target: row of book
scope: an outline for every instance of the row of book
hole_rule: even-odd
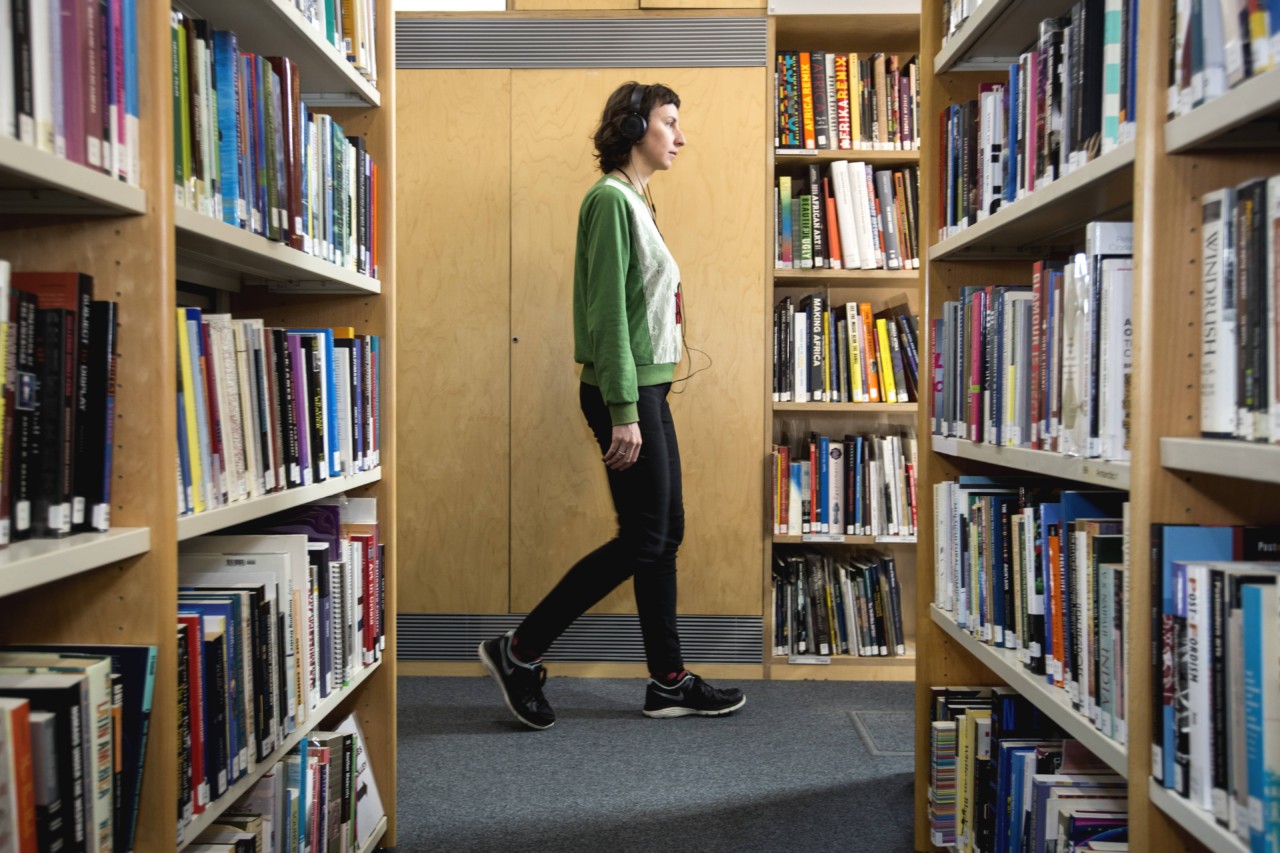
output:
[[[157,647],[141,645],[31,645],[0,648],[0,838],[9,852],[80,851],[129,853],[135,841],[157,661]]]
[[[1280,5],[1274,0],[1198,0],[1193,3],[1177,3],[1170,11],[1174,17],[1170,43],[1167,114],[1171,118],[1185,114],[1204,103],[1222,95],[1245,80],[1270,70],[1280,63]]]
[[[887,307],[874,311],[871,303],[851,301],[841,305],[831,305],[829,293],[814,292],[793,303],[791,296],[783,296],[774,309],[773,402],[909,403],[918,401],[918,318],[911,311],[904,295],[888,300]]]
[[[1064,690],[1071,704],[1102,733],[1122,744],[1127,743],[1130,693],[1129,588],[1125,532],[1126,493],[1108,490],[1092,491],[1058,490],[1035,478],[964,476],[935,484],[935,606],[950,613],[960,627],[983,643],[1014,651],[1018,661],[1033,674],[1043,674],[1048,683]]]
[[[1066,738],[1059,728],[1023,697],[1006,687],[932,687],[930,746],[930,824],[932,843],[966,853],[1073,853],[1077,851],[1129,851],[1127,782],[1091,755],[1079,742]]]
[[[1129,459],[1129,388],[1132,369],[1132,223],[1093,222],[1087,227],[1085,249],[1065,262],[1036,262],[1030,285],[960,287],[960,299],[944,303],[941,316],[933,321],[934,369],[932,428],[935,434],[1002,446],[1032,448],[1081,457],[1121,461]]]
[[[944,188],[937,225],[944,240],[1011,203],[1061,178],[1133,138],[1136,125],[1136,77],[1137,0],[1083,0],[1074,5],[1069,16],[1041,21],[1037,42],[1011,66],[1005,82],[981,84],[978,98],[947,107],[940,116],[939,185]]]
[[[875,170],[869,163],[841,161],[831,163],[825,176],[819,164],[810,164],[800,175],[779,174],[776,183],[775,267],[779,269],[918,269],[920,264],[919,240],[916,226],[918,206],[918,172],[915,167]]]
[[[380,460],[380,338],[375,335],[356,335],[351,328],[280,329],[267,327],[258,319],[234,319],[228,314],[205,314],[197,308],[177,309],[178,372],[178,439],[179,515],[196,513],[289,488],[300,487],[377,468]]]
[[[60,0],[21,0],[0,10],[0,111],[0,134],[136,186],[140,178],[139,93],[137,15],[137,0],[102,0],[98,2],[64,2]]]
[[[860,656],[901,656],[907,653],[902,616],[901,591],[892,554],[856,551],[841,555],[777,548],[773,555],[774,631],[774,655],[825,658],[835,655]]]
[[[301,12],[304,19],[344,56],[360,74],[373,83],[377,82],[376,0],[292,0],[293,5]]]
[[[918,61],[915,55],[904,61],[900,56],[875,53],[869,55],[784,50],[776,53],[775,72],[776,147],[780,149],[835,150],[858,149],[883,150],[913,150],[918,148],[918,112],[919,94]]]
[[[1201,435],[1280,444],[1280,329],[1276,326],[1280,299],[1280,174],[1205,193],[1202,200]]]
[[[362,670],[379,662],[385,644],[383,555],[378,533],[376,499],[349,498],[333,503],[311,504],[257,521],[223,535],[202,537],[182,543],[179,556],[178,651],[181,787],[177,794],[180,834],[193,817],[212,807],[237,781],[271,760],[288,737],[300,728],[314,728],[318,704],[350,685]]]
[[[236,34],[176,11],[172,11],[174,180],[177,204],[356,272],[376,277],[378,234],[375,212],[379,173],[360,136],[348,136],[330,116],[310,110],[302,100],[300,70],[291,58],[241,52]]]
[[[0,259],[0,374],[3,378],[3,394],[0,398],[0,545],[33,537],[53,538],[81,532],[104,531],[109,529],[117,349],[117,302],[93,299],[93,277],[77,272],[12,272],[8,262]]]
[[[374,774],[370,768],[366,743],[357,718],[353,713],[331,731],[312,731],[294,747],[185,849],[198,853],[342,853],[364,849],[384,814]]]
[[[1280,526],[1236,526],[1153,525],[1152,538],[1151,616],[1152,624],[1152,776],[1159,784],[1184,797],[1243,840],[1252,851],[1274,850],[1280,843],[1280,794],[1275,783],[1280,776],[1280,626],[1277,591],[1280,563],[1273,562],[1280,551]]]
[[[771,456],[773,528],[776,535],[830,535],[915,537],[917,525],[917,440],[912,430],[886,434],[846,435],[842,440],[812,432],[794,441],[784,434],[782,442],[773,446]]]

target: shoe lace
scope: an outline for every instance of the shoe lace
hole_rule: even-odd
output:
[[[547,679],[547,670],[540,665],[530,670],[524,670],[517,684],[523,697],[533,700],[539,703],[545,703],[542,689]]]

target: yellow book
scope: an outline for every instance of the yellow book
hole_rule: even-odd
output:
[[[974,776],[981,747],[978,722],[982,720],[990,721],[991,709],[969,709],[961,719],[958,728],[960,750],[957,771],[957,848],[964,853],[973,852],[974,828],[977,817],[974,810],[976,799]]]
[[[883,389],[882,399],[886,402],[897,402],[897,396],[893,370],[892,353],[888,336],[888,327],[885,319],[877,319],[875,322],[876,334],[879,346],[879,364],[885,368],[880,371],[880,376]]]
[[[868,147],[863,140],[861,108],[863,86],[858,53],[851,53],[849,57],[849,92],[851,135],[851,148],[856,149]]]
[[[824,393],[823,400],[827,402],[834,401],[833,391],[834,367],[832,356],[833,349],[830,322],[830,312],[824,308],[822,316],[822,339],[824,368],[823,373]]]
[[[179,367],[183,393],[183,405],[191,484],[191,503],[195,512],[204,512],[202,457],[198,434],[195,380],[191,358],[189,337],[187,331],[187,319],[186,308],[177,308],[177,344],[179,356]]]

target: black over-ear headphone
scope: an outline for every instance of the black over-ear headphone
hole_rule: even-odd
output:
[[[619,126],[620,132],[624,139],[633,144],[639,142],[647,132],[647,118],[640,113],[642,102],[648,86],[637,84],[633,90],[627,115],[623,117]]]

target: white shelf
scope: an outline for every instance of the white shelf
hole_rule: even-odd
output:
[[[349,477],[332,478],[316,485],[294,488],[187,516],[178,518],[178,540],[183,541],[257,519],[278,512],[375,483],[381,479],[382,473],[379,468],[372,471],[359,473]]]
[[[240,51],[272,56],[286,56],[298,64],[303,101],[310,107],[376,107],[380,105],[380,93],[324,36],[319,29],[312,26],[290,0],[182,0],[181,7],[198,17],[209,20],[215,28],[235,31]]]
[[[178,850],[184,849],[220,817],[225,810],[253,787],[266,772],[286,756],[288,752],[313,730],[317,729],[327,716],[335,711],[340,704],[354,693],[359,687],[381,664],[379,660],[357,672],[346,689],[334,692],[310,711],[307,722],[297,727],[274,752],[263,761],[258,762],[255,770],[242,777],[234,784],[228,787],[227,791],[184,827]]]
[[[1263,144],[1273,148],[1277,143],[1276,127],[1280,119],[1280,67],[1246,80],[1223,95],[1204,104],[1185,115],[1169,120],[1164,127],[1165,146],[1167,153],[1177,153],[1199,148]],[[1245,126],[1254,121],[1266,117],[1272,119],[1267,125],[1257,129],[1258,133],[1250,133]],[[1239,129],[1241,133],[1231,134]]]
[[[1071,9],[1074,0],[1038,0],[1031,2],[1016,0],[983,0],[955,34],[946,40],[934,59],[934,74],[941,74],[951,71],[981,71],[1004,70],[1038,40],[1039,24],[1043,19],[1062,16]]]
[[[1072,237],[1088,222],[1110,216],[1132,205],[1135,143],[1127,142],[1019,200],[1004,204],[997,212],[930,246],[929,257],[932,261],[952,259],[992,259],[1051,254],[1061,243],[1055,244],[1054,237]]]
[[[1130,481],[1130,463],[1071,457],[1048,451],[996,446],[955,438],[933,435],[930,440],[933,451],[942,455],[990,463],[1035,474],[1080,482],[1092,485],[1128,490]]]
[[[279,289],[301,292],[380,294],[382,284],[376,279],[355,272],[184,207],[175,207],[178,279],[221,289],[238,290],[241,279],[283,284]]]
[[[359,847],[358,853],[371,853],[378,848],[379,843],[385,834],[388,826],[388,819],[385,815],[379,819],[374,829],[373,834],[369,836],[367,842]]]
[[[1127,777],[1127,754],[1124,746],[1096,729],[1088,718],[1072,708],[1066,690],[1048,685],[1042,676],[1033,675],[1018,661],[1013,650],[997,648],[983,644],[964,631],[949,614],[931,604],[930,611],[931,619],[980,662],[1056,722],[1072,737],[1079,741],[1113,771],[1123,777]]]
[[[1160,441],[1162,466],[1171,469],[1280,484],[1280,445],[1257,443],[1224,439],[1208,439],[1163,437]]]
[[[772,544],[826,544],[865,545],[884,544],[888,545],[901,544],[916,544],[918,539],[914,536],[880,535],[874,536],[861,536],[841,534],[772,534]]]
[[[1194,806],[1187,800],[1169,791],[1153,779],[1149,779],[1149,794],[1151,802],[1214,853],[1249,853],[1249,846],[1233,833],[1217,824],[1212,815]]]
[[[130,185],[97,171],[8,137],[0,136],[0,213],[43,213],[73,215],[101,215],[144,214],[147,208],[145,192],[138,187]]]
[[[150,528],[114,528],[105,533],[86,533],[60,539],[34,539],[13,543],[0,551],[0,597],[8,595],[108,565],[143,554],[150,550]]]
[[[815,402],[802,403],[790,402],[777,402],[772,404],[774,413],[852,413],[875,414],[904,414],[914,416],[918,411],[918,403],[837,403]]]

